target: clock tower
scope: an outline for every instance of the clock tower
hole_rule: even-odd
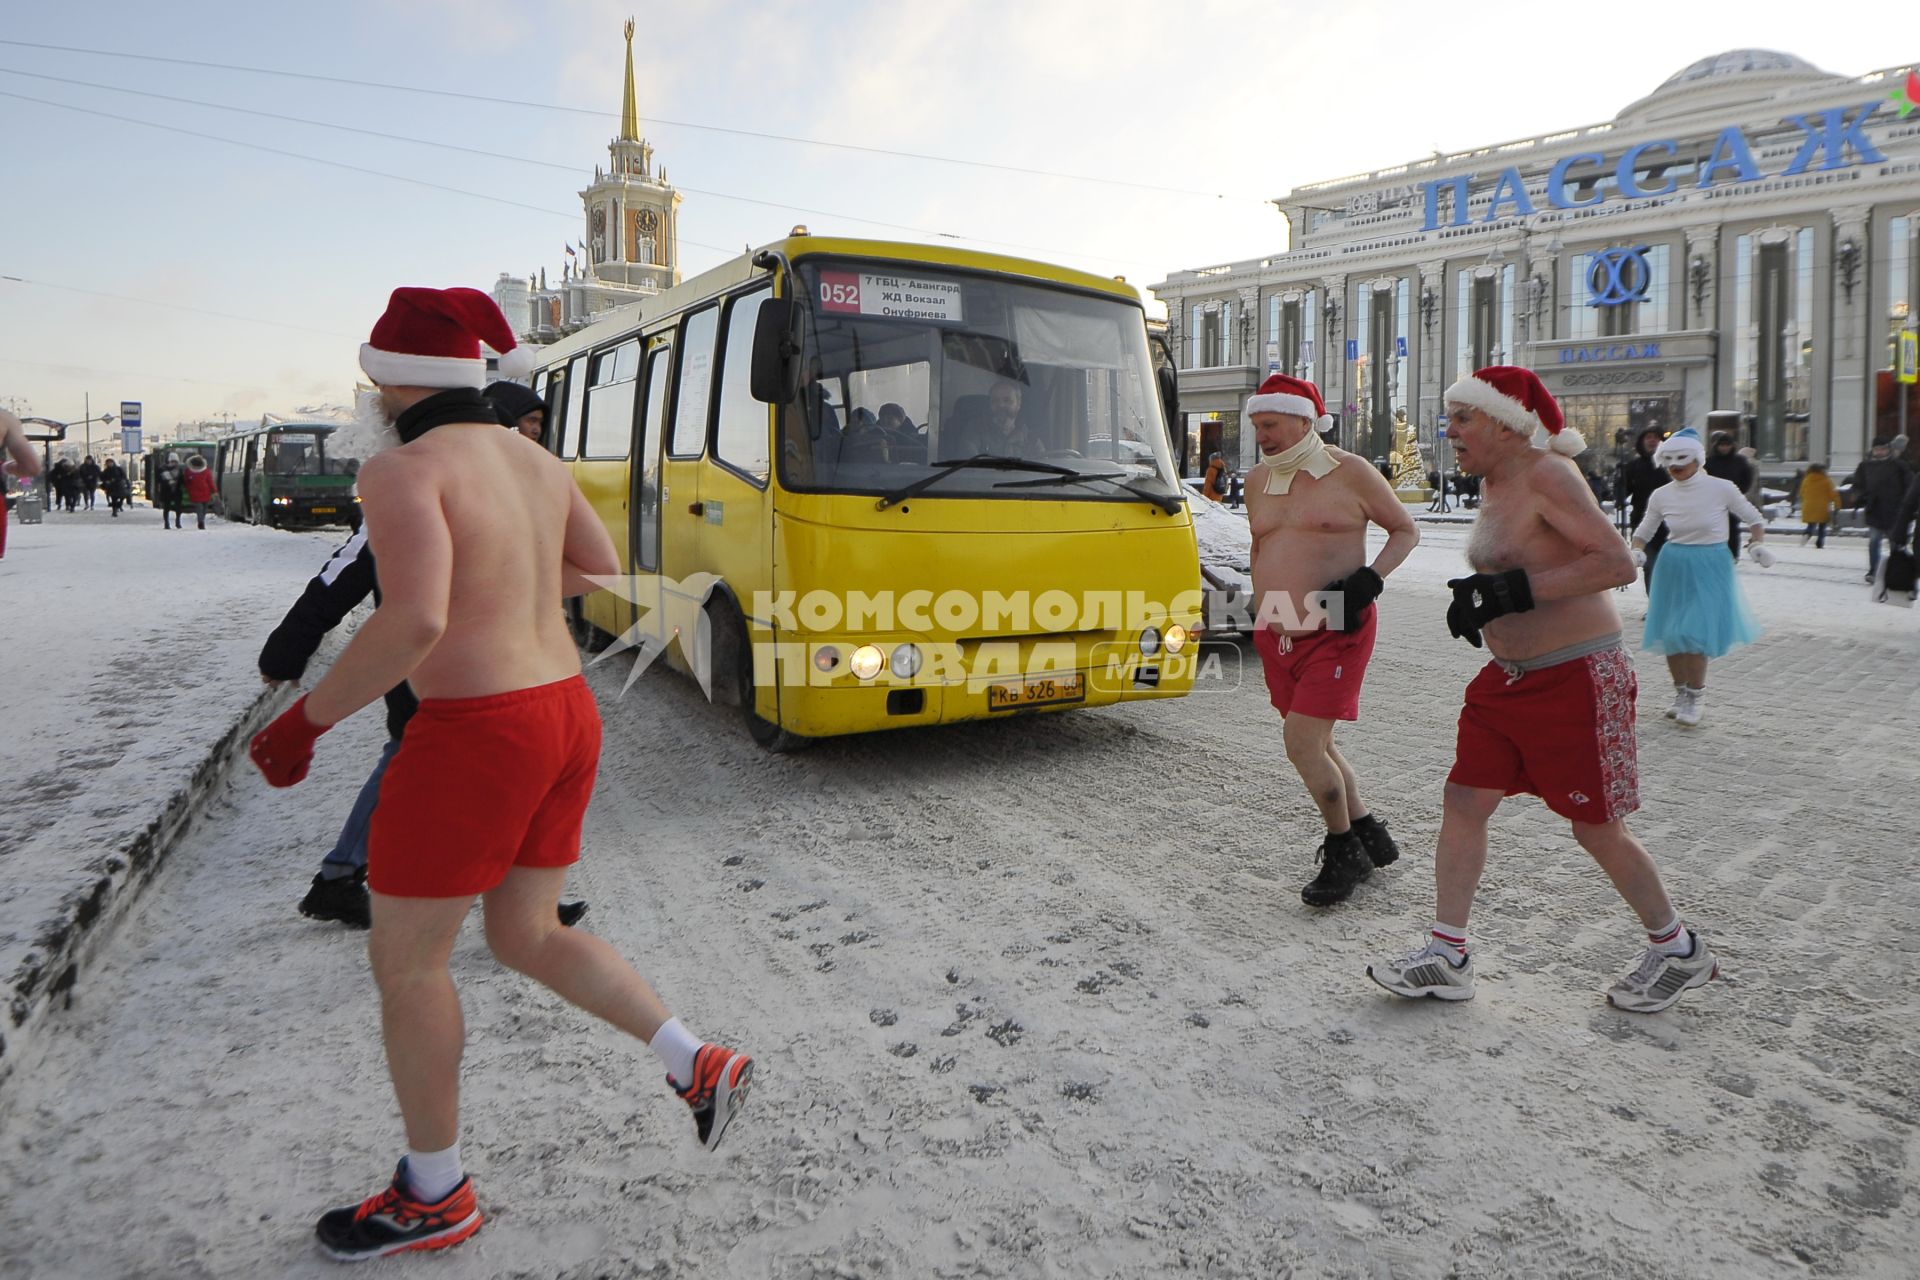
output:
[[[591,282],[655,293],[679,282],[677,215],[681,197],[667,182],[664,169],[655,170],[653,147],[640,135],[632,47],[635,25],[630,18],[625,24],[626,66],[620,133],[609,145],[610,167],[604,171],[596,167],[594,183],[580,193],[584,205],[586,262],[583,270]]]

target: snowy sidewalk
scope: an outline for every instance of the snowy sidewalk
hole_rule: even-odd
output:
[[[101,939],[155,869],[267,704],[254,662],[262,639],[343,533],[334,529],[293,535],[210,519],[207,530],[166,531],[144,505],[114,519],[103,502],[95,511],[50,515],[38,526],[13,525],[0,571],[0,652],[6,653],[10,728],[0,748],[9,801],[0,837],[0,998],[7,1006],[0,1027],[0,1088],[22,1062],[42,1015],[65,996]]]

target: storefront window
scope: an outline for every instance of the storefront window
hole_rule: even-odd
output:
[[[1755,372],[1755,354],[1758,332],[1753,313],[1754,239],[1753,235],[1740,235],[1735,240],[1733,289],[1734,293],[1733,328],[1729,336],[1733,350],[1733,395],[1742,413],[1752,414],[1756,399]]]
[[[1347,383],[1351,399],[1347,402],[1343,433],[1350,449],[1369,455],[1370,427],[1368,404],[1373,359],[1370,347],[1374,296],[1371,286],[1362,283],[1354,292],[1354,301],[1347,329],[1349,348],[1354,354],[1349,363]]]
[[[1808,457],[1808,427],[1813,390],[1814,326],[1814,234],[1812,228],[1802,228],[1795,238],[1793,319],[1785,339],[1785,406],[1782,457],[1789,460],[1802,460]]]
[[[1233,362],[1228,358],[1232,331],[1232,304],[1228,302],[1197,303],[1190,309],[1189,334],[1189,368],[1216,368]]]
[[[1672,246],[1662,244],[1650,246],[1624,246],[1643,250],[1632,263],[1621,268],[1626,277],[1619,284],[1640,294],[1640,300],[1603,305],[1595,300],[1611,282],[1603,255],[1621,248],[1577,253],[1570,257],[1569,296],[1577,300],[1571,311],[1570,336],[1576,340],[1590,340],[1635,334],[1667,333],[1672,323]]]
[[[1472,269],[1459,269],[1454,274],[1455,320],[1453,331],[1456,379],[1469,376],[1477,366],[1474,362],[1471,311],[1475,277]]]

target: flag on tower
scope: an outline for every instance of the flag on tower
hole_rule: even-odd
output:
[[[576,255],[574,247],[571,243],[565,244],[565,255],[570,258],[575,257]]]

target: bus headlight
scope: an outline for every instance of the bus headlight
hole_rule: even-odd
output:
[[[271,499],[272,505],[279,506],[288,506],[292,505],[293,501],[292,497],[282,496],[276,496]]]
[[[904,679],[910,679],[918,673],[923,664],[923,655],[916,645],[904,642],[893,650],[889,663],[890,669],[895,676]]]
[[[1168,627],[1164,637],[1164,642],[1167,652],[1177,654],[1187,645],[1189,637],[1187,630],[1179,624],[1173,624]]]
[[[823,673],[832,672],[840,663],[840,652],[834,645],[821,645],[816,649],[813,660],[816,669]]]
[[[1139,649],[1142,655],[1150,657],[1156,654],[1161,646],[1161,634],[1156,628],[1148,627],[1141,634],[1139,638]]]
[[[861,680],[870,680],[878,674],[885,663],[885,657],[880,649],[876,646],[870,644],[861,646],[852,653],[849,664],[851,671]]]

